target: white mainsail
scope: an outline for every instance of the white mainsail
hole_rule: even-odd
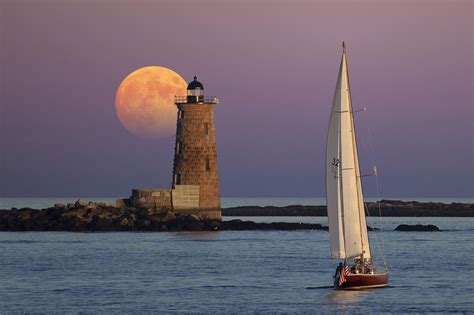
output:
[[[331,254],[332,258],[353,258],[361,255],[365,258],[370,258],[370,252],[367,232],[358,158],[350,91],[345,45],[343,51],[331,112],[327,139],[326,156],[326,188],[327,208],[329,224],[329,234]]]

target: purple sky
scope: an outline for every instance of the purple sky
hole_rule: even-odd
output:
[[[252,196],[324,196],[324,153],[328,120],[341,54],[341,41],[346,40],[354,109],[368,107],[368,112],[356,114],[361,162],[365,170],[372,165],[366,127],[370,126],[383,196],[424,197],[474,197],[473,1],[303,1],[15,1],[0,1],[1,48],[0,53],[1,107],[0,146],[1,154],[0,197],[125,196],[135,187],[168,187],[171,181],[174,138],[155,140],[139,138],[129,133],[116,118],[114,102],[117,87],[126,75],[142,66],[155,65],[167,67],[179,73],[188,81],[196,74],[205,85],[207,94],[219,96],[221,103],[214,109],[222,196],[227,197]],[[366,195],[375,196],[373,178],[364,182]]]

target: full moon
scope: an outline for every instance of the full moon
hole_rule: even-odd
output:
[[[131,73],[123,80],[118,89],[116,95],[115,104],[117,115],[120,121],[128,131],[137,136],[148,138],[161,138],[170,136],[175,133],[177,109],[174,103],[174,95],[182,96],[186,95],[186,91],[187,83],[179,74],[165,67],[153,66],[148,66],[139,69]]]

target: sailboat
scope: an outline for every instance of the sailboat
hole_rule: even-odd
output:
[[[337,268],[334,277],[334,288],[339,289],[366,289],[386,286],[388,282],[388,271],[385,263],[385,268],[380,270],[373,264],[367,230],[364,199],[362,189],[355,130],[347,61],[346,48],[343,41],[343,52],[331,111],[327,138],[326,155],[326,193],[331,257],[342,260]]]

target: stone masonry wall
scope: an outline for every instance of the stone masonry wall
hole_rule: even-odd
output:
[[[138,208],[149,209],[153,209],[157,211],[172,210],[171,193],[171,189],[133,189],[131,198],[125,199],[121,199],[117,200],[117,206],[128,206]]]
[[[217,155],[215,137],[215,131],[213,115],[213,104],[178,104],[178,114],[176,139],[173,172],[173,188],[176,185],[200,185],[199,204],[199,214],[210,219],[221,219],[219,180],[217,168]]]

